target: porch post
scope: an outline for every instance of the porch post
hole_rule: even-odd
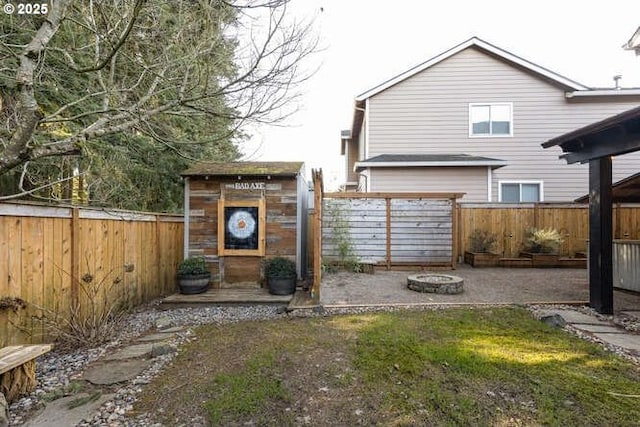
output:
[[[590,306],[602,314],[613,314],[612,239],[612,175],[611,156],[589,160],[589,276]]]

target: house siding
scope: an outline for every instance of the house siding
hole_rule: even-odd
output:
[[[431,168],[370,168],[370,191],[375,192],[466,192],[462,200],[470,202],[487,202],[487,167],[433,167]]]
[[[565,161],[558,158],[560,150],[543,150],[540,144],[549,139],[637,106],[640,99],[622,102],[617,98],[592,99],[588,102],[566,100],[564,90],[542,79],[493,57],[472,46],[368,99],[366,130],[366,149],[360,150],[360,159],[373,157],[382,154],[468,154],[502,159],[508,161],[508,166],[494,170],[492,175],[492,196],[494,201],[498,201],[498,181],[539,180],[544,181],[544,201],[563,201],[572,200],[586,193],[588,188],[587,165],[567,165]],[[469,103],[509,102],[513,104],[513,137],[469,137]],[[371,191],[401,191],[414,172],[408,170],[399,174],[374,171],[371,178]],[[614,158],[614,182],[640,170],[640,152]],[[464,191],[471,195],[478,191],[475,187],[470,190],[466,188],[449,188],[441,191]]]

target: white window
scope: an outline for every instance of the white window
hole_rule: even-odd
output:
[[[499,181],[499,201],[504,202],[511,202],[515,203],[522,202],[538,202],[543,201],[543,185],[542,181],[523,181],[515,182],[507,181]]]
[[[469,136],[476,137],[499,137],[512,136],[513,132],[512,103],[475,104],[469,104]]]

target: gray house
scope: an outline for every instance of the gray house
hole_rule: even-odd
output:
[[[346,177],[345,190],[379,192],[464,192],[463,202],[499,202],[569,201],[586,193],[588,188],[586,165],[567,166],[558,157],[560,152],[541,149],[541,142],[640,105],[640,88],[626,89],[619,88],[599,89],[590,88],[474,37],[431,59],[369,90],[356,97],[351,129],[341,132],[341,151],[345,158]],[[619,156],[613,161],[614,181],[640,171],[640,153]]]

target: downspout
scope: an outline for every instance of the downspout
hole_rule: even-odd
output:
[[[487,175],[487,200],[488,202],[492,202],[492,170],[491,166],[488,166],[487,169],[488,170]]]

